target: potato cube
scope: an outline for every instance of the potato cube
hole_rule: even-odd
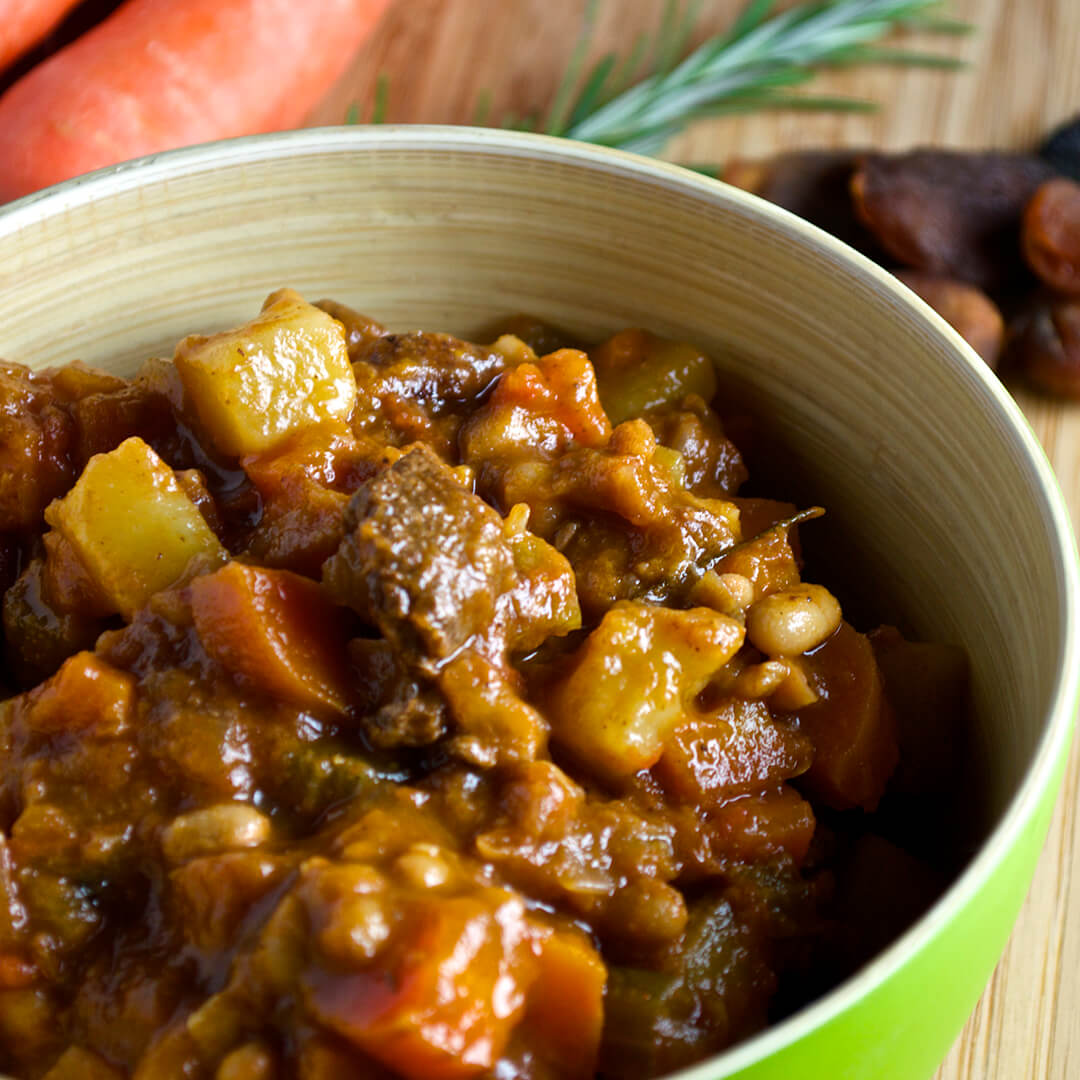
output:
[[[178,344],[174,360],[188,398],[196,414],[203,433],[224,454],[238,456],[266,451],[293,433],[329,420],[348,417],[357,391],[341,324],[292,290],[284,289],[270,295],[259,316],[244,326],[208,337],[190,336]]]
[[[45,511],[46,521],[71,544],[83,566],[113,610],[130,617],[155,593],[179,581],[196,554],[224,563],[228,555],[171,470],[143,440],[133,436],[111,452],[92,456],[74,487],[61,499],[53,502]]]
[[[548,704],[553,738],[601,778],[617,780],[654,765],[705,683],[734,655],[744,640],[743,626],[735,620],[708,609],[673,610],[640,603],[627,603],[611,608],[577,652],[572,670],[552,691]]]

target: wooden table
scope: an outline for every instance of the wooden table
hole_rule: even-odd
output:
[[[967,39],[944,38],[926,43],[969,60],[972,69],[960,75],[888,68],[831,74],[815,83],[815,90],[856,95],[886,104],[878,115],[761,115],[703,123],[669,147],[672,160],[717,161],[802,146],[871,144],[898,149],[926,142],[961,147],[1026,147],[1048,128],[1080,110],[1080,0],[951,0],[949,11],[978,25],[979,33]],[[340,123],[352,101],[369,109],[378,72],[389,79],[390,121],[466,124],[482,91],[490,93],[494,117],[509,109],[525,115],[547,104],[579,28],[584,0],[402,0],[388,13],[374,39],[311,120],[320,123]],[[1080,846],[1077,835],[1080,758],[1074,751],[1046,847],[1029,896],[1003,960],[936,1080],[1059,1080],[1080,1077]],[[1056,469],[1076,525],[1080,522],[1080,406],[1052,403],[1024,394],[1020,400]],[[654,26],[664,0],[601,0],[593,52],[629,47],[639,30]],[[741,5],[739,0],[710,0],[701,30],[722,26]]]

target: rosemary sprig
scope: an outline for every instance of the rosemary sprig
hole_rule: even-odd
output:
[[[551,134],[649,154],[661,150],[668,140],[698,118],[724,113],[779,108],[866,110],[875,107],[870,103],[838,97],[802,97],[789,89],[810,81],[823,66],[886,63],[952,68],[963,66],[953,58],[919,51],[878,48],[874,44],[897,30],[955,34],[969,31],[968,24],[933,14],[941,0],[818,0],[801,3],[777,13],[775,0],[749,0],[727,33],[711,38],[683,57],[701,3],[668,0],[651,49],[638,45],[631,54],[632,70],[614,54],[605,55],[582,77],[583,60],[591,33],[595,3],[590,3],[582,32],[542,129]],[[625,86],[636,73],[638,82]]]
[[[886,48],[876,44],[897,31],[958,35],[971,31],[971,25],[936,13],[943,0],[805,0],[778,12],[776,0],[748,0],[730,28],[686,53],[704,0],[667,0],[654,35],[641,35],[624,57],[609,52],[585,72],[585,60],[591,43],[599,0],[587,0],[581,30],[546,116],[503,114],[499,126],[520,130],[540,130],[553,135],[651,154],[659,152],[670,138],[699,118],[763,110],[870,111],[876,104],[846,97],[804,95],[791,90],[811,80],[822,67],[881,63],[954,69],[963,63],[949,56],[907,49]],[[383,122],[389,95],[385,77],[379,76],[370,123]],[[478,98],[471,123],[481,125],[490,121],[491,97],[486,93]],[[356,105],[350,108],[345,123],[361,122]]]

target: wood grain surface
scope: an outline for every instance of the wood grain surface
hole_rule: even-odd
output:
[[[782,148],[829,145],[871,145],[898,149],[920,144],[1017,148],[1032,145],[1048,128],[1080,111],[1080,0],[950,0],[949,11],[976,24],[979,32],[965,39],[940,38],[929,44],[971,62],[964,74],[885,68],[828,74],[813,85],[816,90],[857,95],[885,105],[876,115],[762,115],[703,123],[671,145],[668,156],[677,161],[720,162],[731,156],[766,155]],[[389,79],[389,120],[401,122],[468,123],[481,94],[490,95],[493,117],[540,111],[549,100],[580,27],[584,0],[405,0],[393,8],[345,78],[311,118],[313,123],[340,123],[351,103],[370,110],[377,74]],[[1029,896],[1007,950],[975,1012],[934,1080],[1063,1080],[1080,1077],[1080,846],[1077,834],[1080,761],[1074,748],[1053,825]],[[1080,407],[1044,400],[1018,390],[1017,395],[1059,476],[1076,527],[1080,521]],[[638,32],[655,25],[664,0],[601,0],[594,42],[596,55],[610,47],[629,48]],[[701,31],[722,26],[741,5],[737,0],[706,0]]]

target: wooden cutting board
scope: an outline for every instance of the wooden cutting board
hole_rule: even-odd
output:
[[[814,84],[815,91],[854,95],[884,104],[876,115],[761,115],[702,123],[671,146],[667,156],[676,161],[721,162],[731,156],[764,156],[783,148],[837,145],[906,148],[917,144],[1020,148],[1032,145],[1047,129],[1080,111],[1080,0],[950,0],[948,11],[977,25],[979,32],[965,39],[940,38],[926,44],[969,61],[971,69],[959,75],[924,70],[883,68],[830,74]],[[368,116],[379,72],[389,80],[389,120],[401,122],[468,123],[481,96],[489,95],[493,117],[540,111],[549,100],[578,33],[585,0],[399,0],[348,74],[312,117],[312,123],[340,123],[353,102]],[[1007,950],[977,1008],[935,1080],[1063,1080],[1080,1077],[1080,847],[1077,835],[1080,760],[1074,751],[1050,834],[1027,902]],[[1048,401],[1018,390],[1017,395],[1056,470],[1077,528],[1080,521],[1080,405]],[[664,0],[601,0],[593,51],[595,56],[610,48],[628,49],[639,31],[655,26]],[[740,0],[710,0],[701,31],[724,26],[741,6]]]

